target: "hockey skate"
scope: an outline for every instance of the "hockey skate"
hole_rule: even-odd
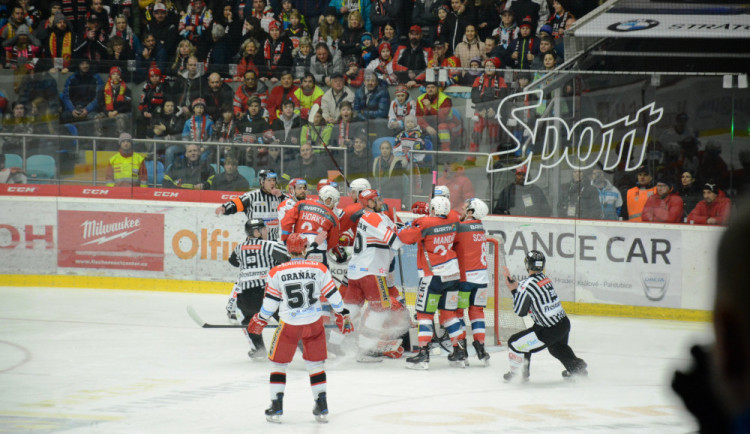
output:
[[[313,410],[313,414],[318,422],[324,423],[328,423],[327,415],[328,417],[327,396],[326,392],[320,392],[315,402],[315,406]]]
[[[468,365],[467,362],[467,354],[465,349],[460,342],[457,345],[453,346],[453,351],[448,357],[451,366],[454,367],[464,368]]]
[[[566,370],[562,371],[562,377],[567,380],[573,381],[577,378],[586,377],[588,376],[587,365],[585,362],[581,361],[581,362],[577,368],[573,370]]]
[[[479,341],[474,341],[473,343],[474,349],[475,347],[476,354],[480,361],[484,362],[484,366],[489,366],[489,362],[490,356],[486,351],[483,343],[477,342]]]
[[[265,410],[266,420],[273,423],[281,423],[280,418],[283,414],[283,399],[284,393],[277,393],[277,399],[272,400],[269,408]]]
[[[251,348],[248,352],[248,356],[253,360],[255,361],[259,361],[265,359],[267,356],[267,352],[264,346],[260,347],[255,347]]]
[[[336,357],[343,357],[347,354],[345,352],[341,347],[341,346],[336,344],[328,343],[327,346],[327,350],[330,358],[330,355],[334,355]]]
[[[519,378],[521,382],[525,383],[529,381],[529,376],[528,372],[524,372],[523,374],[519,375],[519,374],[515,372],[509,371],[503,375],[503,378],[505,382],[513,382],[517,380]]]
[[[408,369],[423,370],[429,370],[430,352],[429,346],[424,347],[420,347],[418,354],[412,357],[406,358],[406,366]]]

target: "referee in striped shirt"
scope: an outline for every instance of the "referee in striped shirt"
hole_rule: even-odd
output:
[[[268,240],[268,231],[263,219],[253,218],[245,223],[246,240],[235,247],[229,259],[230,264],[240,269],[238,278],[234,286],[227,308],[228,314],[232,314],[236,308],[239,308],[243,316],[242,324],[247,326],[254,314],[259,312],[263,303],[266,281],[270,269],[277,265],[288,261],[289,256],[285,247],[281,244]],[[251,344],[251,349],[248,354],[253,359],[266,357],[266,349],[261,335],[249,334],[246,328],[242,328]]]
[[[587,364],[581,359],[577,357],[568,343],[569,334],[571,325],[549,277],[544,274],[545,258],[544,254],[536,250],[531,250],[526,255],[524,261],[529,277],[519,282],[512,278],[507,267],[503,267],[506,286],[511,290],[514,310],[520,317],[530,313],[534,323],[532,327],[511,336],[508,341],[510,371],[503,376],[505,381],[511,381],[520,376],[522,381],[528,381],[531,355],[547,348],[552,356],[560,360],[566,369],[561,375],[565,378],[587,375]]]
[[[215,210],[216,216],[225,215],[230,215],[240,212],[244,212],[248,219],[260,218],[264,220],[269,233],[269,239],[273,241],[279,241],[280,226],[278,215],[278,208],[280,204],[286,197],[277,186],[277,174],[269,169],[264,169],[259,172],[258,177],[261,188],[244,193],[238,197],[218,206]]]

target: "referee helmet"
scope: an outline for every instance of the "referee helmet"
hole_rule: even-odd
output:
[[[543,271],[546,261],[545,257],[543,253],[537,250],[531,250],[525,255],[524,262],[527,270],[532,271]]]

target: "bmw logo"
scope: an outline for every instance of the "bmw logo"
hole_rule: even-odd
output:
[[[642,30],[650,29],[659,25],[659,21],[648,19],[636,19],[628,21],[614,23],[608,26],[608,30],[618,32],[626,32]]]

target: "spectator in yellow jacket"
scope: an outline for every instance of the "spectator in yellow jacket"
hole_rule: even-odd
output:
[[[119,149],[117,154],[110,158],[106,176],[107,186],[130,187],[134,186],[147,187],[147,182],[148,176],[143,154],[133,153],[133,140],[131,135],[127,133],[121,133],[119,137]]]

